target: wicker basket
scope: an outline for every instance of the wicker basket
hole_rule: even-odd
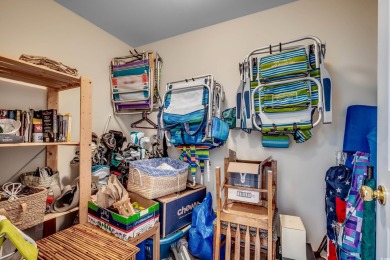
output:
[[[56,186],[60,187],[60,183],[59,172],[57,171],[52,176],[44,177],[46,178],[35,176],[34,177],[35,172],[26,172],[21,174],[20,179],[21,183],[26,186],[31,188],[34,187],[42,187],[49,188],[53,185],[58,185]]]
[[[127,185],[127,190],[138,194],[148,199],[153,199],[184,190],[186,186],[188,174],[188,164],[184,163],[180,161],[169,158],[159,158],[155,159],[140,161],[136,161],[131,163],[129,169],[129,177]],[[148,168],[153,171],[153,166],[147,166],[141,165],[143,161],[146,164],[152,161],[154,165],[157,162],[168,162],[169,165],[175,164],[175,170],[171,170],[176,174],[160,175],[152,175],[148,172]]]
[[[30,188],[35,191],[35,193],[24,197],[21,197],[13,201],[8,201],[8,200],[0,202],[0,215],[4,215],[10,219],[13,224],[22,230],[29,228],[43,222],[46,208],[47,189],[42,187],[38,187],[36,188]]]

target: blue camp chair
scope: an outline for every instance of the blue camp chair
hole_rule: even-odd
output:
[[[189,163],[194,182],[197,166],[196,160],[198,160],[202,174],[204,170],[204,162],[209,160],[209,150],[222,145],[226,142],[229,132],[229,125],[220,119],[223,111],[222,106],[224,99],[224,93],[222,85],[215,81],[211,74],[203,76],[168,83],[163,100],[163,104],[160,109],[159,122],[159,126],[160,130],[164,131],[167,140],[176,147],[182,150],[181,159]]]

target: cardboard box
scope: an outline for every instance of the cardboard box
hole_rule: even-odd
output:
[[[206,195],[206,187],[201,185],[199,189],[194,189],[188,188],[178,194],[173,194],[162,197],[156,199],[160,204],[160,233],[163,238],[169,235],[187,225],[192,222],[192,211],[194,207],[201,203],[204,199]]]
[[[241,201],[249,203],[258,204],[260,203],[260,192],[252,191],[245,190],[232,188],[228,188],[228,199],[237,201]]]
[[[306,231],[301,219],[296,216],[284,215],[280,214],[280,231],[281,238],[282,254],[283,258],[298,259],[306,259]]]
[[[228,180],[228,184],[231,185],[240,187],[259,188],[260,188],[261,183],[260,172],[259,164],[252,163],[248,163],[230,162],[228,168],[229,176]]]
[[[228,199],[232,200],[239,201],[256,204],[260,203],[261,195],[259,191],[255,191],[246,189],[240,189],[240,187],[250,188],[255,189],[260,189],[262,184],[261,182],[262,178],[261,174],[268,168],[263,165],[271,159],[269,156],[267,159],[259,163],[235,162],[229,162],[227,171],[228,177],[228,184],[235,187],[228,187]]]
[[[136,201],[139,205],[145,209],[129,217],[125,217],[107,209],[101,208],[92,202],[88,201],[88,222],[98,226],[104,230],[126,241],[130,238],[132,238],[148,230],[149,228],[154,226],[159,220],[159,203],[142,197],[140,195],[133,193],[129,193],[132,202]]]

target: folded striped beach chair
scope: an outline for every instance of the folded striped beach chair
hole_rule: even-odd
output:
[[[290,136],[298,143],[303,143],[312,137],[311,129],[321,123],[331,123],[331,83],[329,75],[324,66],[325,45],[317,38],[312,36],[308,36],[299,39],[272,45],[253,50],[245,59],[242,66],[244,74],[240,77],[246,82],[240,84],[244,91],[239,92],[243,98],[246,92],[250,94],[250,105],[246,99],[241,99],[241,104],[237,104],[237,119],[237,126],[248,130],[259,130],[262,134],[262,143],[264,147],[288,148]]]
[[[159,106],[159,92],[160,76],[162,61],[158,54],[148,51],[149,52],[137,53],[132,53],[132,55],[113,58],[110,65],[111,75],[110,79],[111,91],[111,97],[113,109],[115,114],[133,114],[145,112],[151,112]]]

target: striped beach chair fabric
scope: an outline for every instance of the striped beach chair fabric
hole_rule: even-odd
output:
[[[245,81],[250,81],[249,85],[251,98],[250,104],[253,126],[252,130],[259,130],[262,134],[262,143],[264,147],[288,148],[290,136],[298,143],[303,143],[312,137],[311,129],[321,121],[323,110],[322,106],[323,102],[322,82],[320,66],[323,62],[325,46],[315,37],[305,37],[283,44],[268,46],[254,50],[245,58],[241,78]],[[237,118],[244,114],[238,107],[249,108],[243,99],[244,104],[237,107]],[[290,44],[302,41],[306,43],[310,39],[310,44],[294,46]],[[313,118],[314,111],[318,110],[318,118],[314,123]],[[245,125],[241,123],[241,128],[247,128],[247,121]],[[247,86],[244,81],[240,86]]]
[[[142,113],[143,111],[152,112],[153,108],[158,107],[159,99],[159,92],[160,76],[162,64],[162,60],[157,53],[149,52],[144,52],[122,57],[117,57],[112,60],[110,65],[111,73],[110,84],[111,82],[111,96],[113,109],[115,114],[129,114]]]

